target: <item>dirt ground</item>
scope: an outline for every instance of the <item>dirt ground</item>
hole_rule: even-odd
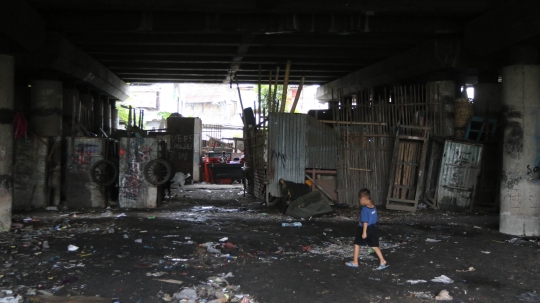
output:
[[[373,253],[363,250],[360,268],[347,268],[344,263],[352,259],[352,242],[357,224],[358,208],[338,209],[331,215],[302,220],[285,217],[253,197],[244,197],[239,186],[208,186],[188,187],[188,190],[153,210],[94,209],[60,212],[33,211],[13,214],[14,227],[11,232],[0,234],[1,282],[0,290],[11,291],[26,298],[31,295],[78,296],[117,298],[124,303],[169,302],[210,302],[227,294],[230,302],[256,302],[263,303],[288,302],[435,302],[434,296],[446,289],[453,298],[452,302],[540,302],[540,263],[540,247],[538,239],[519,239],[498,233],[498,215],[494,213],[478,213],[468,214],[419,209],[415,214],[379,209],[379,227],[381,231],[381,247],[390,267],[381,271],[372,270],[378,265]],[[197,298],[192,301],[178,293],[185,288],[196,290]],[[430,281],[444,274],[454,282],[447,284]],[[302,227],[282,227],[282,222],[302,222]],[[68,251],[68,245],[78,246],[76,251]],[[425,280],[413,285],[411,280]]]

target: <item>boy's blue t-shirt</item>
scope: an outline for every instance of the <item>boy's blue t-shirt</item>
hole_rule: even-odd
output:
[[[361,226],[364,222],[368,223],[368,226],[376,224],[378,219],[377,211],[376,207],[370,208],[366,206],[363,206],[360,217],[360,224]]]

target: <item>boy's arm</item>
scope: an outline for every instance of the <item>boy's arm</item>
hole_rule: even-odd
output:
[[[368,224],[367,222],[363,222],[363,230],[362,237],[363,239],[367,238],[367,230]]]

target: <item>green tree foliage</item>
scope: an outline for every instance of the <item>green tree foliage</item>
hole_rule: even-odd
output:
[[[270,102],[269,101],[273,97],[274,93],[274,87],[272,84],[272,96],[269,96],[269,90],[270,90],[268,85],[261,85],[261,106],[268,111]],[[279,106],[281,106],[281,102],[283,91],[283,86],[278,84],[277,89],[277,93],[275,94],[277,102],[278,102]],[[290,101],[291,97],[291,93],[290,88],[287,92],[287,105]],[[258,86],[255,86],[255,90],[258,94]]]

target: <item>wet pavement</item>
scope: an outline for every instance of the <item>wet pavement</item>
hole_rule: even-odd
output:
[[[468,214],[419,209],[415,214],[379,209],[382,251],[391,267],[376,272],[377,260],[366,248],[361,251],[362,258],[359,268],[348,268],[343,264],[352,258],[352,242],[357,223],[358,208],[338,209],[334,214],[302,220],[280,215],[275,208],[267,208],[262,201],[244,195],[240,186],[199,185],[190,187],[155,210],[95,209],[62,212],[54,211],[36,211],[13,214],[14,228],[11,232],[0,234],[1,267],[0,288],[6,296],[20,294],[26,299],[38,295],[102,297],[109,303],[114,297],[125,303],[162,302],[364,302],[435,302],[435,296],[446,289],[454,302],[539,302],[540,268],[540,246],[538,240],[512,237],[498,233],[498,215],[493,213],[478,213]],[[300,222],[302,227],[282,227],[283,222]],[[78,249],[68,251],[70,244]]]

